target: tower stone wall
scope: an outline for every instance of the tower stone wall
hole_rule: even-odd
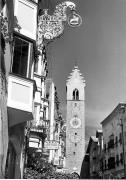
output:
[[[85,88],[85,81],[80,72],[78,68],[79,67],[74,67],[74,68],[67,81],[67,85],[66,83],[67,89],[67,118],[66,116],[67,121],[66,126],[67,124],[66,133],[66,167],[70,173],[76,172],[76,173],[80,174],[81,167],[85,152]]]

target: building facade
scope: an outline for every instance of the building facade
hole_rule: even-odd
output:
[[[23,178],[24,161],[24,157],[25,135],[25,129],[28,121],[30,121],[33,119],[34,109],[34,99],[36,88],[36,84],[33,78],[34,63],[36,59],[36,47],[37,15],[37,9],[38,7],[37,0],[33,1],[27,0],[7,0],[5,1],[1,0],[2,10],[2,15],[7,18],[2,21],[3,25],[2,33],[1,50],[5,45],[5,48],[2,54],[2,59],[0,68],[2,71],[0,80],[2,84],[2,88],[1,105],[0,107],[4,107],[1,111],[1,116],[0,121],[2,126],[0,128],[1,136],[0,147],[0,164],[2,171],[0,173],[1,177],[8,178]]]
[[[42,3],[38,0],[1,0],[0,5],[0,10],[2,13],[0,16],[2,24],[1,29],[1,42],[0,49],[2,53],[0,64],[0,92],[2,95],[0,98],[0,148],[0,171],[0,178],[23,178],[24,165],[27,161],[26,152],[26,145],[28,136],[30,136],[30,144],[38,149],[37,150],[43,152],[45,138],[49,137],[56,141],[56,137],[60,138],[58,140],[59,149],[53,153],[53,161],[55,158],[55,162],[59,161],[59,157],[61,157],[61,144],[63,144],[60,137],[61,124],[59,120],[59,113],[55,119],[55,100],[50,100],[46,97],[46,86],[45,81],[47,74],[46,48],[43,40],[43,36],[48,40],[48,24],[47,26],[46,33],[42,31],[41,20],[38,16],[40,12],[38,6]],[[62,9],[63,11],[62,21],[66,21],[66,8],[69,7],[72,11],[76,4],[67,1],[62,4],[62,8],[58,4],[59,13],[62,17]],[[51,125],[49,125],[49,112],[51,113],[50,120],[51,124],[54,117],[53,128],[59,127],[57,131],[53,132],[53,138],[51,133],[52,129]],[[56,37],[62,33],[58,29]],[[61,18],[59,15],[58,20],[60,23],[59,28],[61,24]],[[49,153],[49,158],[52,159],[51,150]],[[52,94],[55,98],[55,89]],[[51,108],[50,106],[50,102],[53,102]],[[64,27],[62,23],[62,32]],[[58,161],[57,158],[56,154],[58,154]],[[54,27],[53,34],[55,29]],[[45,15],[46,17],[46,10]]]
[[[104,169],[103,167],[104,178],[125,178],[125,162],[126,156],[125,158],[126,148],[126,125],[126,119],[125,108],[126,104],[124,103],[119,103],[114,110],[110,113],[108,117],[106,118],[101,122],[103,131],[103,141],[104,145],[103,160]]]
[[[97,155],[98,151],[98,140],[95,136],[91,136],[89,142],[87,150],[87,152],[85,153],[89,154],[89,163],[90,167],[89,172],[91,180],[92,179],[97,179],[98,178],[97,169],[97,159],[98,155],[97,157],[98,153]]]
[[[66,130],[66,167],[68,170],[68,171],[72,173],[75,172],[79,174],[80,174],[81,167],[84,156],[85,150],[85,81],[81,75],[81,74],[77,66],[75,66],[67,81],[66,86],[67,99],[67,103]]]
[[[96,138],[98,139],[97,154],[97,165],[96,163],[97,170],[98,178],[102,179],[103,177],[103,134],[102,130],[97,130],[96,133]]]
[[[57,166],[62,166],[62,162],[64,158],[64,154],[63,154],[62,150],[64,146],[64,142],[62,137],[61,134],[61,129],[63,125],[62,114],[61,116],[60,107],[58,93],[55,85],[52,79],[47,79],[46,82],[46,91],[49,102],[49,130],[47,134],[47,138],[46,139],[49,144],[49,142],[51,143],[53,142],[58,146],[51,149],[49,149],[49,155],[48,162],[52,163],[54,166],[59,167]]]
[[[46,136],[46,132],[48,124],[48,115],[49,103],[47,98],[46,97],[46,85],[45,81],[47,76],[47,65],[46,50],[44,45],[43,44],[42,50],[39,55],[38,58],[35,63],[34,68],[34,79],[36,83],[37,87],[37,90],[35,95],[34,104],[34,117],[30,125],[30,133],[28,139],[29,137],[29,147],[34,150],[42,153],[42,147],[44,146],[44,142],[47,135]],[[39,52],[39,49],[38,50]]]
[[[90,177],[90,169],[89,158],[89,154],[85,154],[81,168],[80,179],[89,179]]]
[[[82,170],[81,169],[82,174],[84,174],[84,172],[85,168],[89,166],[89,171],[88,169],[86,170],[90,172],[89,173],[89,174],[87,178],[92,179],[102,179],[103,177],[103,167],[102,169],[103,164],[102,164],[103,162],[102,157],[103,143],[103,139],[102,130],[97,130],[96,132],[96,136],[92,136],[90,137],[86,153],[84,160],[85,163],[85,159],[87,155],[89,158],[89,160],[87,164],[83,165]],[[85,175],[82,176],[86,177],[85,176]]]
[[[58,95],[55,84],[51,78],[46,78],[44,82],[44,88],[42,92],[46,92],[44,94],[43,101],[40,101],[40,105],[43,106],[43,113],[40,111],[36,111],[35,115],[34,113],[34,118],[31,124],[30,130],[29,145],[29,153],[35,153],[39,155],[41,160],[48,162],[52,164],[56,167],[61,166],[63,163],[64,155],[62,151],[63,151],[64,143],[63,139],[61,135],[61,129],[63,124],[62,121],[62,117],[60,112]]]
[[[0,58],[0,148],[0,178],[4,178],[5,172],[5,167],[7,154],[8,142],[8,126],[7,109],[7,79],[6,74],[5,57],[6,39],[6,33],[8,33],[8,24],[6,20],[4,19],[8,17],[7,12],[7,6],[5,2],[6,1],[1,1],[0,4],[0,24],[1,22],[0,31],[1,29],[0,34],[1,39],[0,44],[0,53],[1,51]]]

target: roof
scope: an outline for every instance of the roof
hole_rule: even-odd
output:
[[[97,130],[96,133],[96,137],[97,139],[100,134],[101,134],[102,136],[103,132],[102,130]]]
[[[97,143],[98,143],[98,138],[94,137],[96,136],[91,136],[89,140],[89,141],[86,153],[89,153],[90,151],[90,149],[92,142]]]
[[[121,109],[122,111],[125,106],[126,108],[126,102],[120,102],[110,114],[100,123],[102,124],[103,126],[105,122],[106,123],[111,120],[115,115],[116,117],[116,114],[120,112]]]
[[[95,132],[102,133],[102,130],[98,129],[100,130],[98,130]]]
[[[94,137],[96,136],[91,136],[91,137],[94,142],[98,142],[98,138]]]

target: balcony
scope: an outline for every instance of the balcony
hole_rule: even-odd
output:
[[[41,126],[39,125],[32,124],[30,130],[31,131],[37,132],[40,133],[38,132],[42,133],[46,133],[46,127],[42,125]]]
[[[9,127],[11,127],[18,124],[23,123],[25,122],[33,119],[33,102],[34,94],[36,90],[36,86],[35,81],[30,79],[21,77],[17,75],[11,74],[10,73],[8,80],[8,97],[7,101],[8,113],[9,123]]]

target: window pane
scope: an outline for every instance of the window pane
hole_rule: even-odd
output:
[[[79,92],[76,88],[73,92],[73,100],[79,100]]]
[[[38,73],[38,60],[36,60],[35,63],[34,68],[34,72]]]
[[[18,74],[25,77],[27,76],[28,59],[29,43],[19,38],[15,37],[14,52],[13,61],[12,72],[16,74]]]

